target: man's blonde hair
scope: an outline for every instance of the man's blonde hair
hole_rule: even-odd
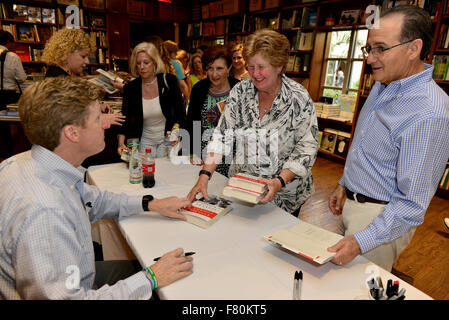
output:
[[[156,66],[155,70],[155,74],[164,73],[166,72],[164,63],[161,58],[158,50],[154,44],[147,42],[142,42],[137,45],[133,50],[130,61],[131,74],[135,77],[139,77],[140,76],[137,71],[137,57],[138,53],[143,52],[147,53],[151,59],[152,59]]]
[[[290,45],[289,41],[287,37],[271,29],[261,29],[250,35],[245,43],[242,53],[245,60],[248,64],[249,59],[258,53],[268,60],[271,65],[275,67],[283,67],[281,72],[284,72],[289,59]]]
[[[104,90],[100,87],[88,81],[78,77],[62,76],[47,78],[28,87],[23,93],[18,103],[20,119],[26,135],[30,143],[40,145],[52,151],[59,145],[60,141],[61,132],[64,126],[72,124],[77,125],[84,126],[89,112],[89,106],[94,102],[103,98],[104,94]]]

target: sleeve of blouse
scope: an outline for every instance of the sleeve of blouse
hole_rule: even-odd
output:
[[[297,126],[294,137],[295,141],[295,147],[288,159],[284,164],[283,169],[288,169],[295,173],[298,177],[305,177],[309,174],[314,163],[315,162],[318,150],[318,127],[315,109],[312,101],[308,93],[304,93],[298,92],[296,99],[293,99],[293,103],[297,103],[300,105],[296,109],[301,111],[294,114],[297,119]]]

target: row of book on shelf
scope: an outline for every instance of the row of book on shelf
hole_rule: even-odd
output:
[[[253,32],[260,29],[267,28],[275,30],[279,30],[281,26],[280,24],[281,14],[277,13],[270,16],[253,16],[245,14],[224,19],[218,19],[214,21],[199,21],[188,24],[187,36],[204,36],[223,35],[229,33]],[[300,12],[296,17],[295,13],[299,10],[293,10],[292,16],[282,20],[282,29],[288,29],[296,27],[311,27],[316,25],[316,13],[310,12],[310,8],[304,7],[302,15]]]
[[[282,12],[282,23],[281,25],[282,29],[287,29],[303,27],[312,27],[316,26],[317,20],[316,22],[317,16],[316,8],[308,7],[304,7],[288,11]]]
[[[311,54],[298,54],[294,55],[290,55],[289,58],[286,68],[287,73],[288,72],[309,72],[310,68]]]
[[[449,190],[449,161],[448,163],[445,170],[439,185],[440,188],[445,190]]]
[[[15,41],[34,42],[42,42],[42,43],[46,42],[57,29],[55,26],[47,26],[32,24],[24,24],[16,23],[18,24],[11,23],[13,24],[2,24],[3,30],[7,31],[13,35]]]
[[[449,69],[449,55],[439,55],[437,54],[433,56],[433,60],[432,63],[434,67],[433,74],[433,79],[438,80],[449,80],[448,67]]]
[[[59,24],[65,24],[66,18],[73,13],[71,11],[66,13],[64,9],[58,8],[43,8],[39,7],[7,3],[0,3],[0,19],[9,19],[26,22],[56,24],[58,20]],[[79,8],[80,27],[87,27],[106,28],[106,22],[105,15],[97,12],[85,12],[83,8]],[[58,18],[56,21],[56,15]]]
[[[363,95],[367,95],[369,94],[374,83],[373,74],[371,73],[365,73],[363,76],[362,80],[361,93]]]

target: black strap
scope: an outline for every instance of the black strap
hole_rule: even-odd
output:
[[[3,83],[4,67],[4,62],[6,58],[6,54],[8,53],[8,50],[4,50],[1,54],[0,56],[1,68],[1,90],[3,90]]]

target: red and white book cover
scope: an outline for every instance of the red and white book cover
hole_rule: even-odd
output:
[[[210,195],[207,200],[203,197],[200,198],[193,202],[191,208],[185,208],[181,209],[181,213],[185,215],[187,219],[187,222],[194,224],[203,228],[207,228],[214,223],[220,218],[229,212],[232,208],[231,201],[214,195]]]
[[[248,202],[256,204],[264,197],[268,189],[266,182],[262,181],[260,177],[242,173],[240,173],[235,175],[229,179],[228,184],[223,191],[223,195],[239,199]]]

